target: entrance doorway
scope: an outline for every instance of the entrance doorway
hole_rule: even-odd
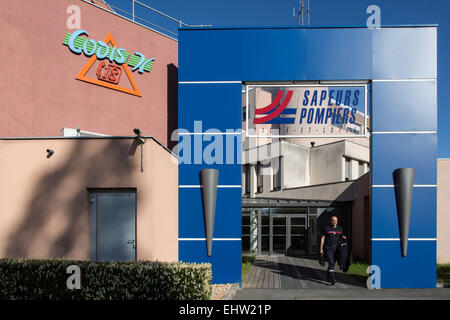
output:
[[[248,200],[244,198],[242,213],[242,253],[248,255],[274,255],[301,256],[306,255],[315,256],[319,254],[320,240],[321,230],[329,224],[331,216],[337,216],[339,220],[339,225],[342,226],[346,235],[351,238],[351,205],[343,203],[339,206],[333,206],[329,203],[322,202],[320,207],[268,207],[256,206],[254,199],[252,203],[246,203]]]
[[[136,261],[136,192],[133,190],[118,190],[100,190],[90,191],[91,222],[91,259],[95,261]]]
[[[282,214],[275,214],[270,216],[270,254],[281,254],[294,256],[295,255],[305,254],[307,250],[307,219],[306,214],[294,214],[290,215]]]

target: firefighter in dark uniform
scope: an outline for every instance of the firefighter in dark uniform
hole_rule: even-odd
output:
[[[332,216],[330,226],[325,227],[322,234],[320,248],[320,253],[326,257],[329,263],[328,270],[328,280],[333,286],[336,282],[334,266],[335,265],[337,249],[341,239],[347,239],[343,234],[343,229],[338,225],[338,219],[336,216]]]

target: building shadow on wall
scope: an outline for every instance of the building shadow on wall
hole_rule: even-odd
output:
[[[80,259],[89,258],[90,231],[89,216],[88,188],[111,188],[132,186],[124,185],[124,181],[130,183],[132,172],[139,169],[137,163],[130,151],[133,147],[134,141],[126,139],[120,140],[116,139],[97,141],[82,139],[60,141],[62,142],[54,144],[55,155],[45,160],[51,162],[56,160],[55,156],[65,157],[65,161],[56,167],[49,163],[44,174],[36,181],[30,181],[34,186],[23,216],[15,229],[11,230],[5,252],[7,258],[63,258],[67,257]],[[71,148],[61,148],[64,143],[70,144]]]
[[[172,141],[171,137],[174,130],[178,129],[178,68],[173,64],[168,64],[167,67],[167,145],[170,150],[174,150],[173,149],[177,143],[177,138],[176,136],[176,141]]]

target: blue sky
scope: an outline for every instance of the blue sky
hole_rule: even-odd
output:
[[[450,45],[450,0],[314,0],[310,0],[311,20],[311,26],[354,25],[365,25],[367,19],[366,8],[373,3],[381,8],[381,25],[428,24],[439,24],[438,35],[438,158],[450,158],[450,125],[446,125],[450,117]],[[298,8],[298,1],[292,0],[139,0],[139,1],[191,25],[210,24],[216,27],[227,26],[296,26],[298,22],[297,17],[293,17],[293,7]],[[146,20],[159,25],[175,33],[178,26],[176,22],[171,22],[136,5],[135,10],[136,15]],[[115,6],[131,12],[131,0],[107,0],[107,2]]]

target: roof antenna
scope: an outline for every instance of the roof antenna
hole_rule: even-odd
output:
[[[298,7],[299,7],[298,14],[298,25],[302,27],[306,26],[310,26],[310,0],[299,0]],[[293,7],[293,15],[295,18],[295,10]]]

